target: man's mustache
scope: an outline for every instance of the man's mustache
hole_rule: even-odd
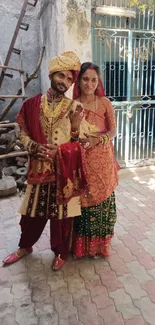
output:
[[[64,87],[66,91],[67,89],[67,87],[62,83],[58,83],[57,85],[61,87]]]

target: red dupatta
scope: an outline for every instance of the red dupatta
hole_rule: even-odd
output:
[[[99,77],[98,87],[97,88],[95,92],[95,95],[101,97],[105,97],[106,95],[104,89],[103,83],[101,77]],[[74,85],[73,92],[73,99],[75,100],[79,98],[80,98],[81,94],[81,90],[80,88],[79,81],[77,80]],[[85,108],[84,107],[84,111],[86,119],[87,120],[88,115],[93,115],[93,114],[101,118],[102,119],[103,117],[96,112],[91,111]],[[120,169],[120,166],[116,160],[115,158],[115,163],[117,171],[121,170]],[[114,155],[114,150],[113,145],[111,140],[112,151],[113,149],[113,153]],[[105,133],[107,130],[105,129],[103,130],[99,130]],[[94,69],[93,66],[88,69]]]
[[[38,95],[33,97],[29,99],[24,102],[21,109],[16,118],[17,122],[21,128],[25,131],[30,138],[34,141],[41,144],[46,144],[47,142],[46,138],[41,127],[39,116],[40,111],[41,97],[42,95],[40,94]]]
[[[86,172],[85,155],[84,150],[78,142],[69,143],[63,144],[59,146],[56,157],[56,181],[57,195],[56,199],[58,204],[66,204],[72,198],[84,194],[88,189],[86,176]]]
[[[40,144],[47,144],[47,141],[41,126],[40,119],[40,111],[41,99],[42,95],[40,94],[38,95],[33,97],[29,99],[24,102],[21,109],[16,118],[17,121],[19,125],[26,133],[32,140]],[[50,168],[45,172],[36,172],[36,166],[40,163],[38,159],[36,157],[32,156],[31,156],[28,173],[28,178],[27,183],[30,184],[40,184],[47,183],[51,181],[54,181],[55,178],[55,174],[51,173],[52,168]]]

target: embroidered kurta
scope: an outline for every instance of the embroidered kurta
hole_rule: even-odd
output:
[[[71,110],[75,110],[77,103],[65,97],[61,100],[53,111],[50,110],[47,103],[47,97],[45,96],[38,95],[26,101],[17,117],[17,121],[21,128],[21,141],[27,150],[30,140],[42,144],[48,143],[57,145],[58,147],[70,141],[71,124],[69,117],[69,113]],[[56,215],[59,219],[76,216],[81,214],[81,209],[79,197],[74,197],[64,206],[56,203],[56,194],[54,190],[57,181],[55,177],[54,164],[47,161],[42,161],[35,157],[30,155],[30,160],[26,193],[20,210],[21,215],[27,215],[33,217],[43,217],[50,218]],[[93,132],[98,130],[96,127],[90,124],[84,119],[81,124],[80,129],[80,136],[83,137],[85,133]]]

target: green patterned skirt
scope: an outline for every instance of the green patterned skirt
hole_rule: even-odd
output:
[[[100,204],[90,207],[86,208],[82,208],[82,215],[74,219],[74,226],[73,253],[75,257],[81,257],[86,255],[93,256],[100,255],[105,256],[105,247],[109,246],[111,238],[114,234],[114,226],[116,222],[117,215],[116,212],[115,193],[113,192],[111,196],[107,200]]]

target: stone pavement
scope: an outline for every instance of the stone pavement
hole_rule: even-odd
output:
[[[115,230],[115,236],[112,241],[112,255],[107,259],[91,259],[85,258],[74,262],[71,257],[62,270],[56,273],[52,272],[50,267],[53,256],[50,250],[48,226],[45,230],[40,240],[35,246],[33,254],[23,259],[16,264],[5,268],[0,265],[0,325],[143,325],[147,324],[155,325],[155,167],[129,171],[120,171],[120,184],[116,192],[117,196],[118,220]],[[9,198],[0,201],[0,256],[1,260],[10,252],[17,248],[19,234],[19,217],[17,209],[21,199],[17,196]]]

